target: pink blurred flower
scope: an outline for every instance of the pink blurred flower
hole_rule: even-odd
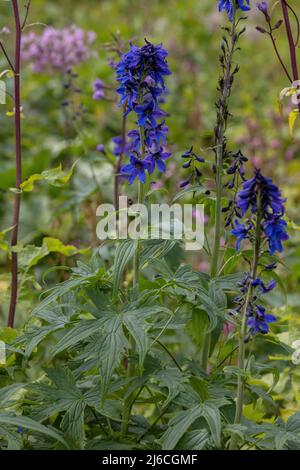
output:
[[[223,326],[223,333],[225,336],[229,336],[229,334],[235,330],[235,325],[229,322],[226,322]]]

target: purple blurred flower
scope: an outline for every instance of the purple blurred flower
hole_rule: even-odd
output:
[[[93,86],[94,93],[93,95],[93,99],[96,100],[100,100],[104,98],[104,85],[102,80],[98,78],[97,78],[94,83]]]
[[[33,32],[22,35],[22,57],[23,61],[32,63],[33,71],[40,72],[48,71],[52,72],[58,70],[63,72],[67,71],[77,64],[84,62],[91,56],[90,47],[95,40],[96,35],[92,32],[86,32],[82,29],[74,25],[61,29],[57,29],[50,27],[45,28],[40,36]]]

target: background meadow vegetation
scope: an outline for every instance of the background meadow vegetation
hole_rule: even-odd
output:
[[[160,350],[159,359],[171,369],[160,377],[155,387],[146,393],[143,388],[141,403],[137,400],[135,412],[139,417],[134,424],[131,438],[118,428],[116,400],[122,400],[124,389],[111,390],[105,410],[92,396],[88,396],[85,414],[85,425],[80,421],[73,433],[63,406],[56,406],[52,415],[46,387],[56,384],[53,400],[59,401],[58,390],[62,383],[67,396],[72,387],[91,391],[96,365],[91,365],[93,372],[82,380],[76,349],[69,354],[65,350],[53,359],[51,352],[62,336],[48,336],[40,343],[27,324],[39,328],[52,324],[48,307],[32,321],[32,310],[38,307],[42,292],[68,280],[71,267],[101,266],[101,282],[111,282],[105,278],[114,260],[115,245],[100,243],[96,236],[96,208],[100,203],[113,201],[113,168],[110,159],[95,150],[98,144],[104,144],[109,154],[112,148],[111,139],[120,134],[121,112],[116,102],[92,100],[94,80],[100,77],[108,86],[115,87],[115,76],[107,61],[114,56],[110,49],[115,37],[126,49],[129,41],[142,45],[144,37],[155,44],[161,42],[169,52],[168,61],[172,74],[167,80],[169,91],[166,103],[169,131],[168,143],[173,155],[168,161],[166,174],[160,177],[164,187],[154,194],[154,200],[173,201],[183,177],[180,155],[193,145],[198,154],[209,156],[216,116],[215,105],[219,72],[218,56],[225,16],[218,12],[216,2],[209,0],[125,0],[53,1],[35,0],[30,11],[29,23],[35,32],[42,31],[44,25],[60,28],[74,24],[97,35],[89,60],[75,67],[76,85],[82,90],[75,98],[77,105],[83,104],[85,112],[75,120],[65,114],[61,102],[66,99],[65,78],[59,73],[35,73],[28,62],[22,68],[23,179],[62,165],[64,181],[36,181],[33,190],[23,193],[20,227],[20,253],[21,287],[14,330],[6,327],[10,287],[10,266],[5,229],[10,227],[15,173],[12,118],[8,115],[14,106],[10,98],[0,109],[0,220],[0,318],[0,340],[13,345],[9,361],[0,366],[0,388],[31,383],[32,389],[15,388],[9,401],[0,395],[0,407],[6,413],[17,412],[47,426],[49,435],[40,429],[27,428],[20,420],[21,432],[16,432],[17,421],[8,421],[2,435],[0,422],[0,441],[4,448],[55,448],[63,445],[60,440],[66,440],[71,447],[100,448],[113,448],[158,447],[160,441],[163,447],[198,448],[221,448],[218,438],[198,433],[196,444],[190,444],[194,434],[180,444],[165,432],[176,407],[184,406],[180,401],[171,406],[158,430],[153,429],[143,438],[174,392],[169,383],[179,384],[173,361],[198,373],[199,338],[195,338],[194,326],[188,311],[174,321],[173,328],[164,333],[164,342],[174,358]],[[240,150],[282,189],[285,198],[290,238],[280,259],[277,275],[278,288],[267,297],[278,320],[267,337],[257,336],[251,347],[257,363],[265,365],[253,373],[250,391],[244,406],[244,418],[258,425],[281,426],[300,409],[300,368],[291,361],[292,343],[300,338],[300,215],[300,128],[297,124],[292,137],[288,125],[289,104],[287,99],[280,114],[278,102],[280,91],[289,86],[276,59],[270,41],[254,28],[264,20],[254,7],[248,15],[247,29],[240,41],[241,50],[234,57],[240,67],[230,99],[231,116],[227,132],[228,148],[233,151]],[[209,273],[209,264],[205,251],[190,254],[177,246],[165,256],[173,273],[180,266],[191,265],[196,272]],[[235,342],[224,333],[211,363],[213,372],[224,359],[228,368],[235,365],[235,355],[228,356]],[[233,243],[223,275],[229,276],[246,268]],[[9,2],[0,2],[1,26],[13,27]],[[229,379],[216,378],[214,399],[220,399],[223,386],[231,387],[235,372]],[[142,282],[143,289],[152,289],[155,267],[147,267]],[[285,61],[289,61],[286,39],[281,28],[277,34],[279,48]],[[280,448],[280,442],[274,442],[276,432],[271,430],[259,448]],[[61,316],[71,318],[76,313],[62,302]],[[134,188],[124,184],[122,192],[135,199]],[[177,300],[164,299],[165,308],[176,309]],[[222,447],[232,432],[229,424],[222,434]],[[131,285],[132,275],[130,270],[124,278],[124,288]],[[100,437],[97,421],[108,430]],[[209,198],[205,202],[208,217],[211,209]],[[100,416],[93,422],[93,405]],[[294,1],[294,9],[300,16],[300,5]],[[213,220],[209,217],[208,230],[213,231]],[[112,90],[106,90],[106,97],[114,98]],[[156,365],[148,364],[150,376]],[[248,435],[246,448],[254,443]],[[230,406],[222,415],[231,416]],[[1,71],[7,67],[1,57]],[[76,161],[72,176],[67,174]],[[66,364],[73,370],[64,373]],[[13,40],[7,47],[12,52]],[[208,169],[203,178],[210,178]],[[186,401],[193,400],[186,392]],[[7,78],[9,92],[12,83]],[[290,444],[287,438],[282,447]],[[296,432],[300,430],[298,417]],[[291,447],[300,446],[300,440]],[[79,321],[84,315],[79,311]]]

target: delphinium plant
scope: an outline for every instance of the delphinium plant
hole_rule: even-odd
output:
[[[180,249],[177,240],[114,240],[114,261],[103,256],[104,242],[91,258],[69,270],[69,277],[46,293],[34,310],[23,331],[10,346],[12,353],[10,360],[17,371],[25,375],[29,358],[32,379],[25,387],[23,383],[4,386],[2,404],[10,393],[9,410],[0,411],[0,435],[4,448],[13,444],[18,448],[119,449],[178,449],[193,450],[212,449],[285,448],[292,443],[300,441],[296,415],[287,422],[257,423],[243,416],[244,405],[250,397],[256,405],[260,398],[273,406],[272,398],[265,389],[255,386],[264,373],[276,374],[270,364],[259,364],[254,358],[256,340],[269,332],[276,320],[274,313],[268,305],[268,295],[276,286],[277,253],[281,253],[288,237],[283,196],[277,185],[258,168],[251,169],[247,158],[241,150],[230,150],[234,146],[227,138],[230,99],[238,67],[236,63],[246,13],[251,6],[248,0],[220,0],[214,4],[229,17],[221,45],[216,120],[210,151],[197,151],[194,145],[183,154],[184,179],[175,198],[196,197],[210,208],[211,223],[206,226],[205,251],[211,272],[201,272],[182,262],[177,256]],[[131,43],[127,52],[119,51],[119,58],[114,66],[122,125],[121,136],[114,139],[116,162],[112,161],[115,179],[114,199],[128,192],[137,205],[131,217],[139,215],[141,203],[150,204],[152,176],[165,173],[171,153],[167,145],[168,117],[161,107],[166,95],[166,82],[170,75],[166,48],[146,40],[141,46]],[[94,84],[94,100],[102,100],[106,92],[102,81],[98,78]],[[205,187],[203,175],[209,172],[212,168],[212,180]],[[113,213],[118,223],[122,213],[116,205]],[[106,146],[99,143],[98,151],[105,154]],[[9,428],[9,435],[1,429],[3,423]],[[40,369],[40,360],[47,368],[46,373]],[[119,177],[124,183],[121,192]]]
[[[255,169],[253,177],[243,181],[241,189],[237,193],[232,203],[230,221],[233,225],[232,233],[237,239],[236,247],[239,252],[243,240],[249,240],[253,248],[249,262],[250,270],[240,282],[240,294],[235,300],[237,307],[235,311],[239,328],[239,338],[238,361],[239,372],[235,418],[235,424],[240,424],[242,416],[245,380],[245,348],[251,337],[259,333],[267,334],[269,330],[269,324],[276,321],[275,315],[269,312],[263,302],[263,295],[274,290],[277,281],[272,280],[267,284],[264,278],[265,273],[269,275],[276,267],[276,261],[269,262],[266,253],[272,256],[276,251],[281,253],[283,249],[282,242],[288,239],[286,230],[287,224],[284,218],[284,200],[279,189],[270,179],[263,176],[260,170]],[[231,439],[230,449],[236,449],[237,437],[235,434]],[[231,174],[241,170],[236,161],[229,171]]]

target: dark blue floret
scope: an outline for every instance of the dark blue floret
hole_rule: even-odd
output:
[[[129,184],[132,184],[135,179],[137,178],[142,182],[140,183],[145,183],[146,181],[146,173],[149,169],[149,162],[145,160],[142,160],[135,156],[136,155],[131,155],[130,158],[130,164],[124,166],[121,170],[122,174],[124,174],[128,179]]]
[[[288,240],[289,236],[286,232],[287,223],[283,220],[279,218],[274,218],[266,222],[264,228],[264,232],[268,240],[270,250],[270,254],[273,255],[277,251],[282,253],[283,249],[282,242]]]
[[[273,290],[276,286],[276,282],[277,281],[271,280],[267,287],[260,278],[255,278],[251,283],[252,286],[257,287],[258,287],[261,293],[265,294]]]
[[[171,156],[171,152],[164,152],[163,148],[161,146],[159,149],[153,152],[151,152],[147,155],[145,160],[149,163],[149,167],[148,170],[151,175],[154,171],[156,166],[158,168],[160,172],[164,173],[166,171],[165,160],[166,160]]]
[[[241,242],[246,239],[249,238],[249,228],[244,224],[240,224],[236,219],[235,221],[235,228],[233,228],[231,232],[237,239],[236,246],[236,248],[239,252],[240,248]]]
[[[267,334],[269,331],[269,323],[276,322],[276,317],[271,314],[267,314],[265,309],[262,305],[257,305],[253,307],[249,313],[250,315],[247,322],[251,334],[254,335],[258,333]]]
[[[236,9],[239,9],[243,11],[249,11],[250,9],[250,0],[219,0],[219,11],[225,10],[231,22],[233,19],[234,3],[235,1]]]

